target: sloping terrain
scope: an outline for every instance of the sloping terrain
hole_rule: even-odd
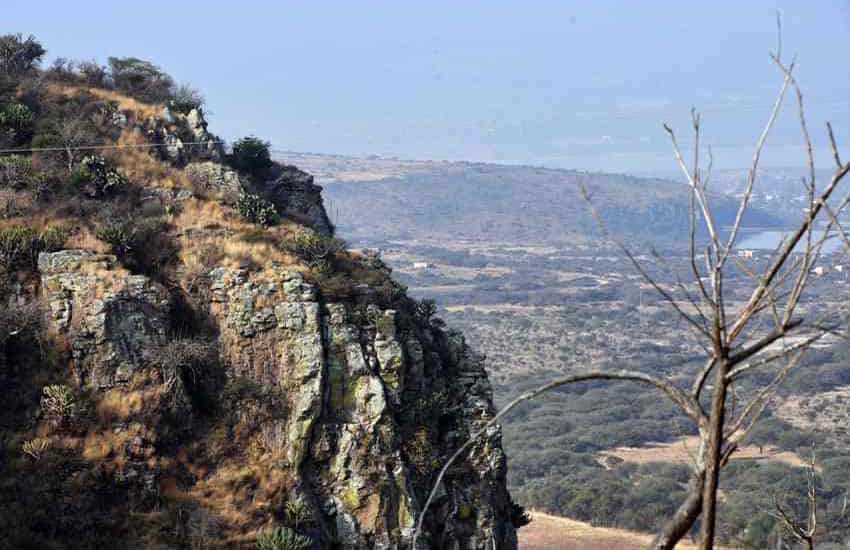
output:
[[[207,128],[201,101],[151,64],[134,58],[110,59],[110,68],[60,65],[47,71],[0,64],[0,148],[12,151],[0,155],[0,507],[0,549],[192,548],[387,549],[409,546],[418,520],[425,522],[417,548],[477,550],[516,547],[515,525],[522,514],[506,490],[506,462],[498,430],[491,431],[446,476],[441,494],[425,514],[424,501],[445,458],[493,416],[492,392],[481,357],[460,336],[431,321],[432,311],[408,296],[379,258],[350,252],[333,234],[320,191],[307,172],[269,160],[268,145],[253,136],[237,141],[229,152]],[[44,50],[12,35],[3,42],[38,56]]]
[[[587,187],[597,208],[611,231],[622,238],[664,241],[686,229],[688,205],[686,186],[665,180],[613,174],[591,173],[533,167],[461,162],[428,162],[277,153],[279,160],[295,164],[308,160],[312,169],[322,173],[330,215],[351,241],[433,239],[502,241],[532,243],[579,243],[600,234],[580,191],[580,184]],[[733,200],[716,194],[712,199],[719,227],[732,222],[737,204]],[[752,225],[773,226],[781,223],[780,219],[766,212],[755,210],[748,214],[747,222]]]

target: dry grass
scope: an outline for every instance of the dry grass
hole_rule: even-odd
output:
[[[640,447],[623,447],[600,452],[599,457],[600,463],[606,464],[605,458],[613,456],[630,463],[639,464],[658,462],[665,462],[683,464],[692,464],[700,439],[696,436],[686,436],[676,441],[665,443],[653,443]],[[753,460],[778,462],[798,467],[807,465],[798,455],[788,451],[781,451],[773,447],[767,446],[760,448],[755,445],[744,445],[732,456],[732,460]]]
[[[595,527],[583,522],[554,516],[538,512],[531,512],[533,522],[519,530],[518,534],[520,550],[642,550],[652,539],[652,535],[619,529]],[[688,542],[680,542],[676,548],[683,550],[695,549],[696,546]]]
[[[127,177],[130,182],[144,185],[145,187],[167,189],[191,189],[191,183],[184,171],[175,168],[169,164],[160,160],[153,155],[149,147],[144,147],[150,143],[145,137],[137,131],[123,130],[116,145],[127,147],[120,150],[120,154],[113,155],[121,170]]]
[[[285,240],[298,225],[285,221],[278,226],[262,230],[253,225],[243,221],[233,210],[216,202],[193,198],[180,203],[180,210],[172,219],[175,229],[182,237],[179,255],[180,262],[187,267],[188,271],[208,268],[212,262],[220,266],[234,268],[249,266],[264,266],[272,262],[302,270],[306,269],[297,260],[273,244]],[[261,231],[263,238],[249,241],[241,237]]]
[[[121,111],[127,111],[133,114],[136,118],[143,119],[159,116],[162,114],[164,106],[152,104],[144,103],[113,90],[108,90],[95,88],[72,86],[55,83],[51,83],[48,88],[51,93],[64,95],[70,97],[74,96],[82,92],[87,92],[104,100],[117,102],[118,106]]]

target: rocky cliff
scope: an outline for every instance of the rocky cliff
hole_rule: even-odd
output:
[[[231,168],[221,142],[210,133],[199,109],[182,115],[165,108],[135,105],[116,94],[64,87],[45,94],[92,102],[110,100],[115,106],[100,128],[118,144],[133,144],[104,162],[122,177],[100,176],[86,163],[95,192],[73,195],[91,187],[64,188],[26,213],[2,221],[9,231],[22,231],[27,219],[45,220],[28,260],[4,263],[6,313],[0,317],[0,382],[8,405],[2,416],[4,458],[0,507],[0,548],[99,548],[118,542],[132,548],[252,548],[257,534],[281,525],[303,537],[301,548],[408,548],[431,483],[444,460],[495,413],[483,358],[470,349],[459,334],[445,329],[426,307],[407,297],[380,259],[346,252],[337,239],[311,176],[291,166],[272,165],[260,177]],[[508,549],[517,547],[499,430],[494,428],[449,472],[440,495],[426,519],[421,548]],[[274,211],[275,224],[253,224],[244,197]],[[45,244],[53,220],[71,235],[63,244]],[[102,182],[121,181],[118,192]]]

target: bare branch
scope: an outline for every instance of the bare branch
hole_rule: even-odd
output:
[[[842,163],[838,148],[831,124],[832,123],[827,122],[826,124],[834,160],[835,160],[837,168],[841,169]]]
[[[587,203],[592,214],[604,235],[614,243],[629,260],[645,281],[651,285],[677,313],[696,329],[699,333],[707,336],[709,332],[698,322],[685,312],[681,308],[673,297],[650,276],[626,246],[617,239],[610,235],[604,222],[593,204],[589,193],[586,187],[580,183],[581,194]]]
[[[791,72],[794,66],[793,60],[790,67],[786,73],[783,82],[768,119],[757,142],[751,165],[749,169],[746,187],[742,198],[723,254],[719,261],[721,269],[734,246],[743,220],[744,214],[748,208],[757,176],[757,172],[760,159],[766,140],[777,118],[786,92],[791,81]]]
[[[562,377],[523,394],[514,399],[499,411],[480,429],[471,435],[451,456],[440,471],[423,508],[414,533],[412,548],[416,548],[416,542],[420,533],[424,519],[446,473],[451,466],[480,436],[484,434],[492,427],[505,415],[519,405],[554,389],[573,383],[592,380],[624,380],[640,382],[651,385],[661,390],[688,416],[700,425],[703,421],[701,413],[687,395],[671,383],[659,378],[635,371],[620,370],[608,372],[602,371],[594,371]]]

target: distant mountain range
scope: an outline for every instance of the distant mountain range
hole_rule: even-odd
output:
[[[611,232],[626,240],[634,239],[666,245],[686,239],[688,220],[688,194],[685,184],[665,179],[534,167],[465,162],[413,161],[374,157],[362,158],[300,153],[278,153],[277,160],[295,165],[314,175],[317,182],[325,187],[326,204],[342,235],[353,242],[369,243],[377,239],[471,240],[544,243],[577,242],[601,235],[580,192],[580,182],[590,190],[593,201]],[[731,224],[738,202],[723,194],[712,194],[711,201],[717,223],[721,226]],[[762,227],[782,226],[783,215],[755,207],[744,220],[747,225]]]

